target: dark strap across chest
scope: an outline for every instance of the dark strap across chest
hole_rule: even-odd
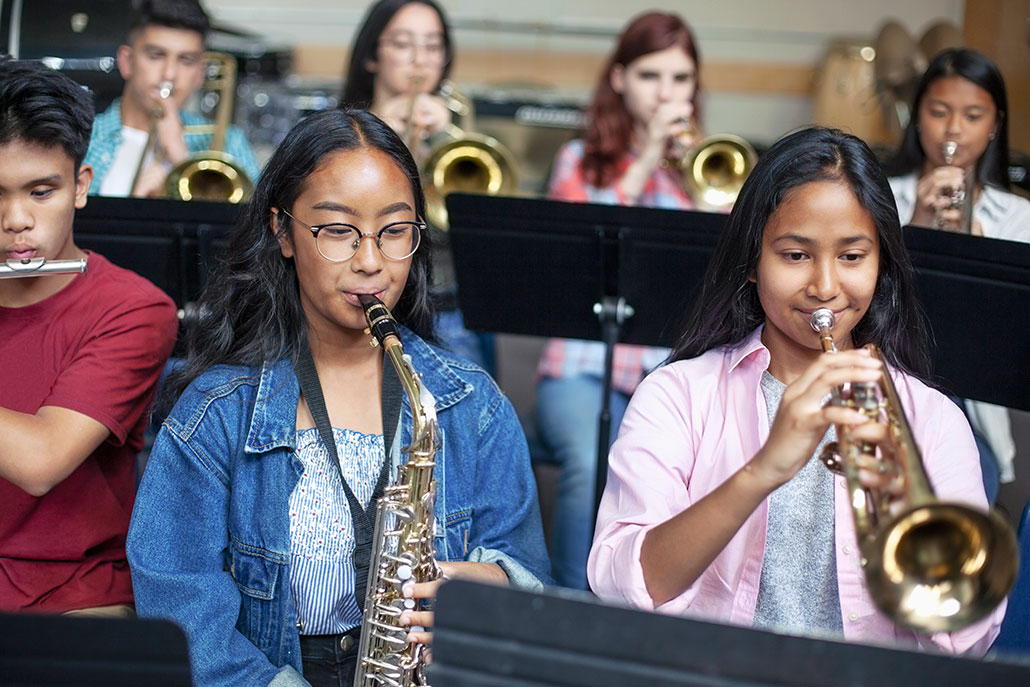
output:
[[[354,529],[356,545],[352,560],[355,570],[355,585],[354,594],[359,608],[363,609],[374,536],[376,503],[384,492],[390,471],[392,445],[400,415],[403,391],[393,366],[384,364],[382,387],[382,421],[384,433],[385,458],[372,495],[367,508],[363,508],[344,476],[318,375],[309,346],[305,341],[295,369],[303,396],[316,425],[319,434],[339,475],[348,504]]]

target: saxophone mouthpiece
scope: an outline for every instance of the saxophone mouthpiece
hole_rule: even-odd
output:
[[[835,317],[831,309],[825,308],[821,308],[814,311],[810,318],[810,323],[813,329],[817,332],[821,332],[823,328],[832,329],[835,323]]]
[[[383,302],[371,294],[359,294],[358,299],[363,309],[369,332],[373,339],[373,346],[378,345],[386,347],[387,339],[392,337],[399,342],[399,336],[394,318]]]
[[[958,149],[958,144],[954,141],[947,141],[942,144],[942,154],[945,164],[952,165],[954,160],[954,157]]]

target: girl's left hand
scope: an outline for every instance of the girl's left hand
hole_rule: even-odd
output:
[[[431,582],[413,584],[410,589],[410,597],[416,599],[435,599],[440,585],[450,579],[461,579],[503,585],[508,584],[508,579],[504,571],[497,564],[461,561],[457,562],[438,562],[443,575],[439,578]],[[432,641],[431,629],[434,624],[434,611],[411,611],[403,614],[400,619],[402,625],[419,628],[408,633],[408,641],[430,645]]]

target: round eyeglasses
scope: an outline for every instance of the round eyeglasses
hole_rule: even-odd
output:
[[[353,257],[359,248],[362,238],[373,237],[380,252],[387,260],[398,261],[406,259],[415,253],[420,243],[420,238],[427,225],[423,222],[409,221],[391,222],[375,233],[363,233],[356,227],[349,224],[336,222],[317,225],[308,225],[284,209],[281,211],[298,224],[310,230],[314,236],[317,250],[323,258],[332,262],[344,262]]]
[[[447,48],[442,38],[432,38],[422,43],[417,42],[414,37],[407,32],[401,32],[395,35],[382,37],[378,44],[384,56],[397,64],[411,64],[416,62],[417,55],[421,52],[423,63],[431,65],[440,65],[445,63],[447,59]]]

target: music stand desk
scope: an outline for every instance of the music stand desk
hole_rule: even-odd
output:
[[[950,687],[1030,684],[1030,664],[968,659],[777,634],[755,629],[710,623],[602,604],[585,593],[553,589],[543,594],[452,580],[441,587],[436,604],[433,656],[429,674],[432,687],[614,687],[618,686],[677,687],[754,687],[758,685],[795,685],[801,687],[912,687],[917,684]]]

